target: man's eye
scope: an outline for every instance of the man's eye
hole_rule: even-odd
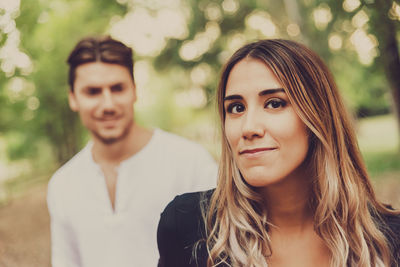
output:
[[[122,85],[115,85],[111,87],[111,91],[114,92],[121,92],[123,89]]]
[[[245,108],[243,104],[239,103],[233,103],[229,105],[228,104],[227,111],[229,113],[236,114],[244,112]]]
[[[280,99],[271,99],[269,100],[265,103],[265,108],[275,109],[285,107],[287,103],[285,103],[287,102]]]
[[[99,88],[89,88],[87,91],[88,94],[91,95],[96,95],[101,93],[101,89]]]

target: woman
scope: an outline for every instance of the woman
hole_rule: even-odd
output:
[[[186,194],[177,197],[167,206],[160,219],[158,234],[160,257],[159,266],[335,266],[398,266],[400,259],[400,213],[383,205],[377,200],[359,151],[351,120],[346,112],[333,78],[326,66],[316,54],[301,44],[286,40],[262,40],[245,46],[236,51],[224,67],[217,94],[222,130],[222,154],[217,188],[213,191]]]

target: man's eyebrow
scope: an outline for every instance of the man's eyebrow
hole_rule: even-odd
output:
[[[123,86],[123,83],[120,82],[110,85],[110,88],[121,87]]]
[[[259,93],[259,96],[264,96],[270,94],[272,94],[280,92],[285,92],[283,88],[271,88],[273,89],[268,89],[264,90]]]
[[[87,90],[95,90],[99,89],[100,91],[101,87],[100,86],[96,86],[88,85],[89,86],[85,86],[84,89]]]

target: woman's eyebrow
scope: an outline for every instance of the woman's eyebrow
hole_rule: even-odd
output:
[[[266,89],[260,92],[259,95],[260,96],[264,96],[270,94],[272,94],[280,92],[285,92],[283,88],[273,88],[271,89]]]
[[[242,100],[243,98],[242,96],[238,95],[231,95],[224,97],[223,101],[232,100]]]
[[[283,88],[271,88],[273,89],[268,89],[262,90],[259,94],[259,96],[264,96],[270,94],[272,94],[280,92],[285,92]],[[244,98],[240,95],[235,94],[237,95],[231,95],[224,97],[223,101],[232,100],[241,100]]]

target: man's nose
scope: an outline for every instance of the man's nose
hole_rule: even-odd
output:
[[[255,138],[264,136],[265,132],[265,122],[263,122],[263,115],[258,113],[260,112],[256,109],[248,109],[248,111],[244,114],[242,128],[242,135],[245,140],[251,140]]]
[[[114,106],[114,101],[113,96],[110,90],[108,89],[104,90],[103,89],[102,100],[102,105],[104,109],[112,109]]]

